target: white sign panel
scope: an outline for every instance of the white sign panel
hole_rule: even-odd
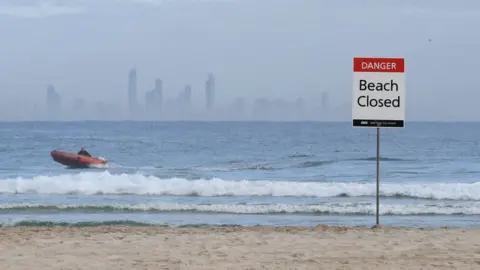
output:
[[[354,58],[353,69],[353,81],[352,118],[354,127],[404,127],[405,115],[405,80],[404,76],[405,64],[404,58]]]

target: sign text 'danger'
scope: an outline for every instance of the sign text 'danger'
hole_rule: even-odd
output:
[[[354,72],[399,72],[403,73],[405,68],[404,65],[404,58],[354,58]]]

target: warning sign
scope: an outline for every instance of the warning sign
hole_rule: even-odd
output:
[[[404,58],[354,58],[353,65],[353,81],[352,118],[354,127],[404,127],[405,115],[405,77],[404,79],[405,63]]]

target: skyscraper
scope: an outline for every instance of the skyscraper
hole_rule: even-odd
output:
[[[155,79],[154,93],[155,107],[156,108],[155,111],[159,113],[163,110],[163,84],[162,80],[158,79]]]
[[[205,85],[206,89],[206,106],[208,110],[212,110],[214,106],[215,96],[215,81],[212,73],[209,73],[208,78]]]
[[[58,119],[61,114],[61,99],[54,86],[50,84],[50,85],[47,86],[46,97],[47,109],[47,113],[49,118]]]
[[[148,91],[145,95],[145,100],[146,112],[149,117],[149,118],[158,119],[159,117],[159,113],[161,112],[163,104],[163,100],[162,81],[159,79],[155,79],[154,88],[150,91]]]
[[[132,69],[129,71],[128,80],[128,102],[129,110],[131,115],[136,115],[138,112],[137,88],[137,78],[136,69]]]
[[[190,85],[186,85],[185,87],[184,94],[184,103],[186,107],[186,108],[190,108],[191,104],[191,87]]]

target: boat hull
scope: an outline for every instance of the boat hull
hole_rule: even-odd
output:
[[[51,152],[51,156],[54,161],[63,165],[73,168],[88,168],[92,166],[93,165],[100,165],[105,164],[108,162],[107,161],[97,158],[79,155],[74,153],[67,152],[63,151],[55,150]]]

